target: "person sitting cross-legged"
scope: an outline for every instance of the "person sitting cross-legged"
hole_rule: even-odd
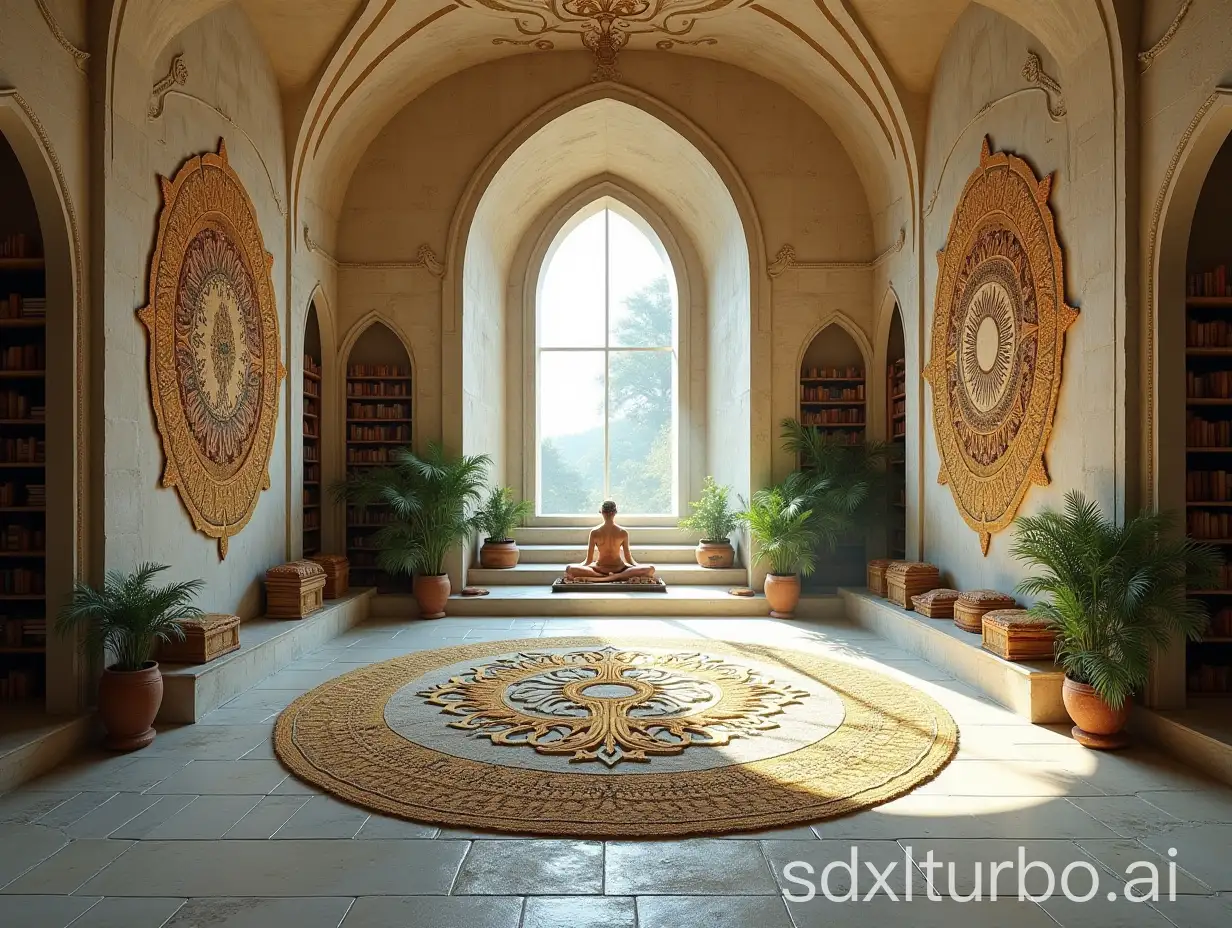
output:
[[[651,565],[640,565],[633,558],[630,551],[628,531],[619,526],[615,521],[617,507],[614,501],[608,500],[601,505],[602,523],[591,531],[588,538],[586,556],[582,563],[569,565],[566,569],[566,578],[571,581],[588,582],[614,582],[655,577],[655,567]]]

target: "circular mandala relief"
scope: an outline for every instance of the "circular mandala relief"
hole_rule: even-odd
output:
[[[150,302],[138,315],[150,332],[149,369],[152,400],[166,458],[163,485],[176,487],[198,530],[219,540],[220,554],[226,555],[228,538],[241,530],[250,518],[261,490],[269,487],[268,464],[274,438],[280,379],[284,376],[270,263],[251,201],[220,146],[219,153],[191,158],[172,180],[161,179],[164,200],[150,276]]]
[[[977,532],[986,555],[991,535],[1009,525],[1030,486],[1048,484],[1044,454],[1052,428],[1060,387],[1065,333],[1078,314],[1064,302],[1063,261],[1048,200],[1052,177],[1039,181],[1024,160],[1006,153],[992,154],[985,138],[979,167],[968,180],[953,217],[946,248],[940,253],[930,363],[923,373],[933,388],[933,424],[942,461],[939,482],[948,484],[965,522]]]

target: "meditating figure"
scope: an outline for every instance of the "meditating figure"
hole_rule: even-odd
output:
[[[625,581],[637,578],[651,578],[655,576],[655,567],[651,565],[639,565],[632,557],[629,545],[629,533],[614,522],[617,511],[616,503],[608,499],[600,506],[603,523],[591,531],[589,535],[585,560],[579,564],[569,565],[566,569],[566,578],[573,581],[594,582],[610,582]]]

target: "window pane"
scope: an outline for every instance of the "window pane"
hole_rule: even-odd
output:
[[[674,354],[669,351],[612,351],[609,356],[610,396],[610,494],[623,513],[649,515],[673,513],[676,445],[674,415]]]
[[[538,345],[548,347],[602,347],[604,343],[605,241],[604,212],[600,211],[582,222],[567,234],[553,253],[541,283],[538,322]]]
[[[664,347],[673,346],[674,297],[669,280],[670,269],[653,242],[635,225],[617,212],[609,211],[610,270],[609,274],[610,314],[610,344],[614,346]]]
[[[603,499],[604,480],[604,351],[569,352],[539,352],[539,468],[538,510],[543,515],[596,514]]]

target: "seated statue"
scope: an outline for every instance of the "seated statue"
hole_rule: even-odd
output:
[[[566,578],[571,581],[592,582],[611,582],[631,580],[637,578],[654,578],[656,568],[651,565],[640,565],[632,557],[629,545],[629,533],[614,522],[617,511],[616,503],[608,499],[600,506],[603,523],[591,531],[589,535],[585,560],[581,563],[569,565],[566,569]]]

